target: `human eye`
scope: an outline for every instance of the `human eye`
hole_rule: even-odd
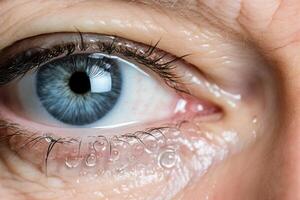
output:
[[[21,40],[2,50],[0,54],[1,59],[1,106],[2,126],[6,128],[6,134],[2,136],[10,147],[22,157],[31,160],[47,176],[56,176],[58,171],[64,174],[64,179],[77,175],[81,181],[90,176],[103,180],[112,175],[124,176],[132,173],[136,176],[146,170],[152,171],[151,177],[156,173],[169,173],[179,166],[182,161],[183,151],[189,146],[195,146],[197,142],[189,138],[198,131],[191,128],[190,136],[186,137],[181,133],[184,127],[190,127],[206,120],[211,122],[219,120],[222,116],[220,108],[212,103],[193,95],[188,86],[189,82],[186,78],[190,66],[179,57],[174,56],[157,48],[159,41],[151,45],[146,45],[115,36],[80,33],[56,33],[37,36]],[[200,75],[196,80],[201,80]],[[150,175],[141,174],[145,177]]]
[[[177,113],[176,108],[177,104],[184,101],[182,95],[174,94],[159,85],[159,80],[163,81],[165,86],[181,93],[188,92],[180,79],[180,75],[176,73],[176,63],[179,64],[180,59],[158,49],[154,46],[144,45],[113,36],[106,36],[93,34],[69,33],[40,36],[21,41],[3,50],[2,61],[1,84],[4,85],[17,79],[17,83],[7,84],[2,93],[4,98],[3,102],[7,102],[16,108],[15,112],[25,113],[25,118],[30,118],[43,124],[52,123],[58,126],[66,125],[86,128],[90,126],[103,128],[108,127],[114,128],[127,124],[149,123],[159,119],[167,118]],[[181,65],[186,65],[182,61]]]
[[[100,181],[111,175],[125,176],[131,173],[138,174],[145,170],[151,170],[156,174],[162,170],[166,173],[180,166],[182,151],[188,146],[179,140],[189,141],[189,145],[194,146],[196,141],[186,138],[182,133],[182,128],[206,119],[210,121],[218,120],[221,116],[220,108],[213,104],[193,96],[184,77],[188,70],[189,65],[180,58],[171,55],[157,48],[158,42],[153,45],[146,45],[114,36],[79,33],[55,33],[25,39],[15,43],[1,51],[1,106],[2,126],[7,128],[6,134],[2,136],[11,148],[17,151],[20,156],[32,160],[34,150],[34,163],[46,176],[56,176],[59,171],[63,171],[64,178],[76,175],[97,176]],[[192,130],[190,134],[196,134],[196,130]]]
[[[40,192],[47,194],[47,198],[52,199],[65,194],[61,199],[79,198],[96,199],[172,199],[195,181],[202,178],[211,168],[225,160],[244,145],[252,142],[259,133],[257,126],[260,117],[257,112],[261,108],[261,102],[256,102],[247,107],[245,102],[250,101],[253,94],[265,98],[258,87],[253,85],[253,80],[260,80],[262,75],[256,75],[257,68],[265,64],[252,50],[230,39],[221,37],[215,29],[199,30],[195,24],[176,16],[178,20],[171,20],[167,14],[160,13],[156,7],[119,1],[80,2],[74,3],[67,1],[57,6],[65,12],[57,12],[55,3],[48,1],[41,4],[41,9],[46,9],[48,3],[53,12],[39,15],[39,10],[33,10],[31,22],[23,22],[9,28],[9,32],[0,37],[0,124],[3,159],[7,166],[8,176],[17,176],[17,181],[10,183],[15,187],[20,181],[27,186],[38,185],[38,192],[19,188],[20,193],[29,193],[29,198],[42,199]],[[253,69],[235,70],[246,64],[235,54],[240,50],[257,59],[247,59],[247,65],[254,65]],[[83,15],[75,20],[74,17],[80,9]],[[31,1],[28,6],[32,8],[37,5]],[[27,10],[17,6],[16,10]]]

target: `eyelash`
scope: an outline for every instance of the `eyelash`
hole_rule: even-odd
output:
[[[168,53],[164,52],[157,48],[159,44],[160,40],[153,45],[149,45],[137,44],[134,48],[124,45],[123,46],[118,44],[118,40],[122,41],[126,44],[127,40],[125,39],[113,36],[102,36],[112,38],[112,43],[107,43],[97,42],[97,49],[93,50],[110,55],[115,53],[125,57],[125,59],[130,59],[146,67],[161,77],[164,81],[166,85],[180,93],[189,93],[188,91],[181,82],[181,77],[171,71],[176,68],[175,62],[182,61],[184,60],[182,59],[190,55],[185,55],[178,57],[170,56]],[[16,79],[24,76],[31,70],[37,70],[44,64],[52,60],[65,56],[72,55],[76,50],[76,46],[78,46],[80,52],[84,52],[89,48],[89,44],[84,39],[83,33],[79,32],[78,37],[81,41],[75,40],[71,43],[62,44],[56,45],[49,49],[45,48],[34,48],[19,54],[8,59],[4,66],[0,66],[0,87]],[[0,51],[0,54],[6,50],[6,48]],[[145,50],[144,53],[140,51]],[[28,56],[28,54],[34,54],[32,55]]]
[[[78,138],[72,137],[62,137],[52,136],[48,134],[37,136],[40,133],[32,133],[28,134],[24,129],[20,128],[18,124],[12,123],[4,120],[0,120],[0,132],[3,130],[10,133],[8,135],[0,136],[0,143],[5,143],[9,145],[11,140],[15,137],[21,137],[24,142],[18,147],[13,148],[17,151],[26,148],[33,149],[37,145],[43,141],[45,141],[49,144],[45,146],[46,152],[45,150],[44,161],[45,173],[47,176],[47,172],[49,157],[51,153],[56,145],[66,145],[74,143],[77,143],[78,149],[78,155],[80,155],[81,150],[81,146],[83,138],[77,137]],[[110,157],[112,153],[112,142],[117,141],[128,143],[129,139],[134,139],[140,144],[147,148],[147,147],[143,141],[149,137],[153,138],[157,143],[162,137],[164,143],[167,139],[163,131],[171,129],[180,132],[181,126],[186,123],[190,122],[183,120],[178,123],[171,125],[171,124],[154,128],[149,128],[143,131],[137,131],[133,133],[129,133],[123,134],[119,136],[107,137],[103,135],[93,136],[87,136],[87,138],[94,138],[93,146],[97,143],[99,138],[104,139],[109,147]]]

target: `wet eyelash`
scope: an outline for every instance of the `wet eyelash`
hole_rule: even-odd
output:
[[[96,43],[97,48],[96,51],[110,55],[115,53],[123,56],[127,59],[130,59],[146,67],[163,79],[165,84],[179,92],[188,93],[188,92],[183,83],[180,81],[182,77],[173,72],[176,67],[175,63],[182,60],[189,55],[185,55],[178,57],[169,57],[168,53],[162,51],[157,48],[159,44],[160,40],[153,45],[146,45],[149,47],[143,51],[139,47],[131,48],[125,45],[119,45],[117,41],[126,39],[124,39],[113,36],[106,36],[112,38],[112,42],[106,43],[100,42]],[[88,44],[84,39],[83,33],[79,32],[79,41],[77,40],[70,43],[55,45],[50,48],[41,48],[39,47],[30,49],[15,56],[8,59],[4,66],[0,66],[0,86],[5,85],[14,80],[23,77],[30,71],[39,69],[44,64],[50,61],[50,60],[74,54],[78,48],[83,52],[87,50],[91,44]]]
[[[152,45],[144,45],[143,48],[138,45],[133,48],[129,46],[119,44],[119,41],[124,41],[125,39],[112,36],[106,36],[112,38],[112,40],[108,42],[99,42],[93,45],[97,47],[93,50],[110,55],[121,55],[125,58],[146,67],[158,75],[170,87],[179,92],[188,93],[184,83],[180,83],[182,78],[173,71],[177,66],[174,64],[189,55],[186,55],[179,57],[170,56],[169,54],[158,49],[159,41]],[[79,40],[75,40],[71,42],[52,46],[51,48],[46,48],[38,47],[29,49],[12,57],[5,58],[4,65],[0,66],[0,87],[3,86],[16,79],[21,78],[31,71],[36,71],[46,63],[52,60],[71,55],[85,51],[89,48],[91,44],[85,42],[83,34],[79,32],[78,35]],[[74,141],[78,142],[78,149],[80,149],[82,138],[75,138],[69,137],[65,138],[50,134],[30,133],[29,131],[25,130],[17,124],[0,119],[0,134],[1,130],[4,135],[0,136],[0,142],[10,142],[14,137],[21,136],[26,141],[22,143],[20,148],[28,147],[32,148],[36,145],[45,140],[49,143],[44,147],[45,149],[44,161],[47,174],[48,159],[54,149],[58,145],[67,145]],[[110,146],[113,141],[118,140],[127,141],[130,139],[134,139],[138,142],[143,145],[143,138],[148,137],[156,138],[156,135],[153,135],[154,132],[159,133],[164,138],[164,130],[171,128],[178,128],[178,124],[171,124],[173,125],[162,126],[155,128],[149,128],[143,131],[139,131],[132,133],[121,134],[120,136],[108,137],[102,135],[93,137],[97,141],[98,137],[104,138],[109,142]],[[0,56],[5,50],[0,51]]]
[[[20,150],[24,148],[30,148],[30,149],[34,148],[36,144],[42,143],[42,141],[47,141],[48,145],[45,146],[44,164],[45,170],[46,175],[47,173],[47,169],[50,156],[56,145],[67,145],[73,143],[77,143],[79,155],[81,147],[82,138],[78,137],[63,137],[53,136],[49,134],[45,134],[41,135],[37,133],[26,133],[26,130],[21,129],[18,124],[10,122],[4,120],[0,120],[0,134],[2,130],[3,132],[10,133],[8,134],[0,135],[0,143],[5,143],[9,145],[10,141],[15,137],[20,136],[25,141],[18,147],[14,147],[16,151]],[[112,142],[118,141],[127,143],[130,139],[134,139],[140,144],[146,147],[143,141],[148,137],[150,137],[158,141],[160,136],[164,141],[168,140],[164,134],[164,130],[169,129],[174,129],[179,130],[186,121],[182,121],[176,124],[157,127],[155,128],[149,128],[143,131],[137,131],[133,133],[128,133],[117,136],[107,137],[103,135],[93,136],[87,136],[87,138],[95,139],[93,145],[99,141],[97,139],[101,138],[105,140],[110,148],[110,155],[111,153]],[[154,133],[158,133],[160,135],[155,135]]]

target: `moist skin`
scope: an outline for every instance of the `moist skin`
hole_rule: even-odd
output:
[[[39,13],[35,8],[37,4],[33,1],[25,6],[17,6],[12,13],[0,18],[6,21],[6,17],[12,20],[13,26],[9,27],[4,24],[1,29],[5,33],[1,38],[1,48],[8,45],[19,39],[48,32],[74,31],[74,26],[84,32],[96,32],[117,34],[124,37],[146,43],[162,38],[160,45],[161,48],[175,55],[181,56],[189,53],[193,54],[186,60],[207,74],[223,78],[214,82],[223,83],[227,82],[225,77],[230,77],[230,80],[236,80],[231,77],[240,77],[238,70],[251,66],[264,66],[257,57],[255,53],[249,57],[243,58],[251,51],[239,43],[222,36],[202,21],[202,29],[188,20],[179,19],[171,20],[164,14],[159,14],[152,9],[147,12],[141,12],[139,7],[130,7],[126,4],[120,6],[116,4],[107,5],[108,2],[79,3],[75,5],[68,3],[56,6],[52,3],[47,2],[44,11],[42,5]],[[3,153],[12,156],[2,158],[1,166],[5,182],[3,188],[16,187],[12,189],[19,192],[19,196],[25,195],[36,198],[43,198],[46,194],[56,199],[69,199],[75,197],[79,199],[86,198],[103,198],[99,192],[89,191],[89,185],[82,184],[79,190],[71,190],[71,185],[66,184],[62,176],[51,177],[44,177],[40,169],[36,170],[35,166],[19,157],[7,150],[3,149]],[[239,137],[237,146],[249,155],[250,150],[246,149],[249,145],[248,137],[263,135],[262,125],[271,119],[265,119],[265,115],[269,114],[270,107],[265,107],[269,101],[264,98],[264,104],[256,101],[250,108],[244,101],[244,94],[242,100],[236,108],[230,108],[224,98],[213,97],[227,111],[223,122],[207,124],[207,129],[214,133],[222,134],[224,130],[236,132]],[[240,171],[238,167],[240,163],[245,163],[246,157],[230,156],[220,164],[212,167],[196,181],[177,194],[180,199],[182,193],[186,192],[186,198],[195,191],[199,191],[200,196],[204,198],[220,194],[225,195],[230,192],[229,184],[225,184],[219,177],[227,177],[223,180],[238,180],[237,175],[251,176],[251,172]],[[254,150],[251,159],[252,163],[256,163],[254,158],[259,158],[260,153],[267,149],[267,136],[259,142],[258,148],[254,148],[250,145],[249,149]],[[148,191],[157,191],[157,186],[149,184],[142,190],[132,189],[133,199],[143,198]],[[233,76],[228,76],[227,71],[211,71],[216,65],[219,69],[227,65],[227,69],[233,69]],[[239,89],[233,94],[243,94],[244,90]],[[31,16],[29,27],[28,22],[21,20]],[[110,16],[113,11],[115,18],[110,19],[104,15]],[[226,166],[236,173],[227,173]],[[25,185],[32,189],[31,193],[25,190]],[[252,92],[246,97],[253,97],[256,92]],[[117,188],[109,184],[106,189]],[[127,23],[122,23],[125,17],[128,17]],[[251,169],[256,169],[257,165],[251,165]],[[80,11],[82,18],[76,17]],[[116,198],[118,191],[111,198]],[[238,81],[234,84],[244,85]],[[273,130],[268,129],[267,135]],[[181,187],[174,187],[174,191]],[[240,152],[234,148],[234,152]],[[229,84],[230,89],[233,84]],[[267,96],[263,92],[263,97]],[[254,137],[257,141],[259,137]],[[219,85],[222,89],[223,84]],[[231,167],[227,166],[229,162]],[[142,25],[139,20],[143,21]]]

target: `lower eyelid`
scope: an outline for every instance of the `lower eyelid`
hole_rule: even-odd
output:
[[[117,136],[119,133],[132,132],[139,130],[143,131],[147,126],[159,126],[162,124],[174,123],[175,124],[181,121],[190,120],[196,118],[204,122],[216,122],[221,120],[224,114],[221,108],[216,105],[204,100],[199,99],[186,94],[182,94],[178,95],[174,95],[171,105],[166,105],[169,115],[159,120],[158,118],[152,121],[141,123],[143,122],[128,123],[114,124],[110,126],[105,126],[93,128],[83,127],[79,128],[75,128],[72,126],[66,126],[59,128],[59,127],[33,121],[22,114],[23,108],[18,104],[10,99],[20,98],[18,97],[1,97],[0,102],[1,111],[0,112],[0,117],[8,121],[11,121],[24,127],[30,132],[42,132],[53,133],[58,136],[67,137],[78,136],[82,136],[82,132],[85,132],[84,136],[106,135],[113,136],[115,132]],[[8,93],[2,90],[3,94],[10,95]],[[155,110],[151,111],[153,115],[155,115]]]
[[[182,167],[187,167],[190,171],[188,176],[200,175],[209,168],[213,163],[218,162],[224,157],[224,151],[226,152],[233,147],[231,143],[236,139],[236,135],[232,132],[232,141],[215,135],[215,140],[213,135],[217,133],[203,131],[208,129],[205,125],[201,128],[201,123],[196,126],[196,122],[184,122],[179,128],[173,127],[160,128],[149,130],[150,136],[144,139],[142,143],[134,138],[116,138],[108,141],[112,144],[112,152],[108,150],[111,146],[106,146],[105,150],[107,157],[104,158],[112,161],[110,165],[106,167],[105,172],[111,174],[107,171],[119,169],[113,166],[122,166],[123,160],[131,157],[124,152],[137,156],[128,170],[133,170],[138,166],[151,169],[156,168],[163,170],[161,175],[166,176],[171,171],[175,172]],[[53,142],[57,142],[51,152],[47,157],[47,172],[48,176],[62,176],[62,179],[75,184],[78,176],[85,171],[89,173],[97,173],[95,169],[100,169],[101,163],[95,168],[94,160],[89,156],[96,155],[97,159],[101,159],[102,154],[98,151],[100,146],[97,147],[97,153],[93,147],[91,150],[91,143],[79,140],[62,138],[55,140],[51,137],[41,137],[37,135],[23,135],[19,129],[4,123],[3,127],[10,129],[10,133],[16,132],[17,136],[1,137],[2,141],[7,141],[13,152],[18,152],[17,154],[26,160],[30,160],[40,170],[45,174],[45,157],[46,153]],[[89,138],[93,145],[98,140],[100,145],[102,140],[106,145],[106,138]],[[144,148],[156,148],[155,152],[150,152]],[[204,167],[197,168],[194,162],[198,162]],[[205,153],[209,149],[214,153],[210,155]],[[120,172],[112,171],[111,173],[116,173],[121,176]],[[105,175],[100,175],[99,179],[105,178]],[[143,139],[143,133],[137,136]],[[121,141],[121,146],[114,146]],[[34,158],[30,151],[35,151]],[[137,160],[141,165],[134,165]],[[152,163],[148,166],[144,161]],[[189,159],[195,159],[191,164]],[[154,145],[159,145],[158,150]],[[209,160],[210,164],[204,165]],[[80,148],[80,156],[78,154]],[[63,141],[67,143],[62,144]],[[134,173],[133,176],[138,175]]]
[[[57,146],[62,145],[61,142],[64,141],[68,144],[73,139],[62,135],[66,135],[67,130],[65,129],[57,130],[59,129],[53,130],[54,135],[49,134],[50,129],[47,127],[46,135],[40,132],[46,130],[40,125],[31,123],[31,128],[27,125],[24,126],[24,124],[28,124],[27,122],[15,116],[15,117],[8,114],[13,112],[2,110],[2,115],[9,119],[9,118],[13,119],[13,123],[18,123],[28,130],[21,129],[15,126],[7,126],[11,129],[8,134],[4,136],[10,143],[13,149],[23,146],[27,147],[29,152],[24,154],[29,157],[33,154],[29,153],[31,148],[35,148],[40,151],[40,156],[35,157],[38,161],[40,166],[46,163],[42,160],[45,156],[45,152],[53,143]],[[218,110],[210,110],[209,113],[202,113],[197,110],[199,105],[201,105],[201,108],[205,111],[209,109],[206,109],[213,106],[203,102],[195,100],[194,102],[190,96],[190,99],[184,102],[184,107],[178,104],[174,104],[174,109],[180,109],[174,112],[178,112],[172,120],[174,123],[171,127],[179,125],[180,121],[184,120],[184,124],[185,123],[197,118],[199,122],[203,122],[203,118],[207,115],[209,116],[214,113],[218,114]],[[137,134],[146,133],[148,136],[154,134],[150,131],[146,130],[145,132],[141,131],[126,134],[126,139],[131,138],[135,138],[136,142],[142,142],[136,135]],[[95,129],[94,132],[98,132],[98,135],[92,136],[91,137],[87,136],[84,138],[79,137],[74,139],[76,142],[77,146],[75,145],[78,148],[79,141],[91,139],[92,142],[96,142],[93,140],[95,137],[104,136],[99,134],[99,130]],[[57,154],[56,156],[60,156],[60,161],[64,156],[66,160],[67,155],[61,155]],[[196,128],[191,131],[194,135],[199,130]],[[85,129],[77,129],[76,132],[80,134]],[[74,129],[69,129],[73,133],[69,135],[74,137],[74,135]],[[160,128],[158,128],[153,130],[157,131],[156,132],[160,133]],[[112,138],[124,137],[124,135],[119,136],[113,136]],[[82,145],[89,145],[85,142],[82,142]],[[158,122],[159,126],[164,122]],[[62,134],[58,134],[57,131],[62,132]],[[135,126],[133,130],[138,130]],[[165,134],[159,134],[160,137]],[[168,124],[167,128],[171,126]],[[181,118],[182,115],[185,118]],[[6,106],[1,106],[4,108]],[[110,132],[113,130],[109,130]],[[178,132],[177,130],[174,132]],[[17,136],[15,135],[17,132]],[[167,146],[163,148],[167,148]]]

